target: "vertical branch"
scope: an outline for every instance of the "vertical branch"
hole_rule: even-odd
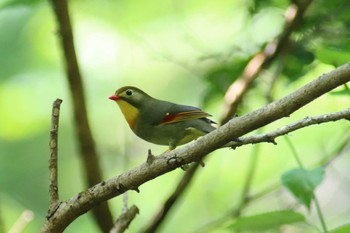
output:
[[[66,68],[67,78],[69,85],[73,105],[73,109],[77,135],[79,143],[80,153],[81,159],[83,163],[83,167],[88,186],[92,186],[101,181],[102,179],[102,174],[99,161],[87,116],[87,108],[86,110],[84,91],[82,81],[75,50],[72,29],[68,9],[67,0],[51,0],[54,12],[57,19],[62,47],[64,54],[64,60]],[[112,216],[107,204],[104,202],[92,210],[99,226],[103,232],[108,232],[113,225]]]
[[[58,152],[58,128],[59,122],[60,106],[62,102],[62,100],[60,99],[56,99],[53,103],[51,119],[50,142],[49,141],[50,155],[49,163],[50,181],[49,191],[50,197],[50,201],[49,208],[51,212],[59,202],[58,185],[58,181],[57,176],[58,170],[57,165],[58,155],[57,150]]]

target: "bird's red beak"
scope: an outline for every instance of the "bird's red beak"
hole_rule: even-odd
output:
[[[113,95],[109,97],[110,100],[117,101],[121,99],[122,98],[116,95]]]

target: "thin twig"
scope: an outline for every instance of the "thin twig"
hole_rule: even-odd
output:
[[[301,169],[305,169],[305,168],[300,158],[300,157],[297,152],[296,149],[291,141],[289,137],[284,137],[285,140],[292,154],[298,165]]]
[[[181,179],[173,193],[170,195],[158,211],[149,225],[143,230],[140,232],[147,233],[152,233],[156,232],[159,228],[161,224],[177,201],[183,196],[184,192],[189,185],[196,172],[200,166],[200,163],[195,163],[184,175]]]
[[[62,102],[62,100],[60,99],[56,99],[53,103],[51,119],[50,141],[49,143],[50,153],[49,166],[50,180],[49,193],[50,197],[49,212],[54,211],[55,207],[59,202],[58,185],[58,130],[59,122],[60,106]]]
[[[139,210],[137,206],[133,205],[123,213],[120,216],[117,220],[113,227],[110,231],[110,233],[121,233],[125,231],[127,229],[131,222],[136,216],[139,212]]]
[[[326,224],[321,207],[319,203],[319,201],[316,195],[314,193],[312,196],[314,203],[316,207],[316,210],[317,214],[319,217],[323,231],[323,233],[328,233],[327,225]]]
[[[301,120],[280,128],[274,131],[268,133],[245,137],[241,137],[239,141],[233,141],[225,145],[225,147],[231,147],[235,148],[243,145],[250,144],[254,144],[263,142],[276,143],[275,140],[276,138],[287,134],[297,130],[308,126],[336,121],[345,119],[346,120],[350,120],[350,109],[345,109],[345,110],[333,113],[321,115],[313,117],[307,117]]]
[[[252,82],[256,79],[262,70],[274,61],[277,56],[281,53],[288,43],[290,36],[295,30],[298,26],[312,0],[305,0],[303,1],[299,1],[299,4],[297,5],[293,3],[287,9],[285,13],[286,23],[284,28],[280,36],[268,44],[263,51],[257,54],[249,61],[244,70],[242,74],[228,89],[225,95],[225,105],[221,117],[220,123],[223,124],[229,121],[233,117],[237,110],[238,105],[242,101],[243,97],[248,90],[251,86]]]
[[[84,165],[83,168],[85,175],[87,186],[90,187],[96,184],[102,180],[102,173],[97,153],[88,120],[83,85],[75,49],[71,23],[68,7],[67,0],[51,0],[53,8],[58,24],[62,48],[64,53],[64,60],[67,76],[67,80],[69,84],[73,107],[74,116],[76,127],[76,131],[80,149],[80,156]],[[113,219],[107,203],[101,203],[93,209],[94,216],[100,228],[104,232],[109,232],[113,225]]]

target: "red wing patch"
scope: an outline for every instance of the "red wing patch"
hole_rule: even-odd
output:
[[[167,124],[182,121],[197,119],[203,118],[211,116],[211,115],[207,113],[200,110],[195,110],[197,111],[192,111],[173,113],[166,113],[166,115],[161,122],[163,124]]]

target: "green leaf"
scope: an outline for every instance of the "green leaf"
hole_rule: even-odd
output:
[[[310,170],[300,169],[296,169],[288,171],[282,175],[281,180],[282,178],[282,183],[297,199],[309,209],[310,209],[311,202],[315,188],[321,183],[324,177],[324,168],[315,168],[317,169]]]
[[[350,231],[350,224],[346,225],[345,225],[341,227],[335,229],[329,232],[332,233],[349,233]]]
[[[282,211],[278,211],[270,212],[252,216],[238,218],[235,222],[228,227],[230,230],[245,231],[255,231],[260,232],[264,230],[268,230],[275,229],[281,226],[286,224],[290,224],[300,222],[305,222],[305,217],[301,214],[293,211],[287,210]]]

